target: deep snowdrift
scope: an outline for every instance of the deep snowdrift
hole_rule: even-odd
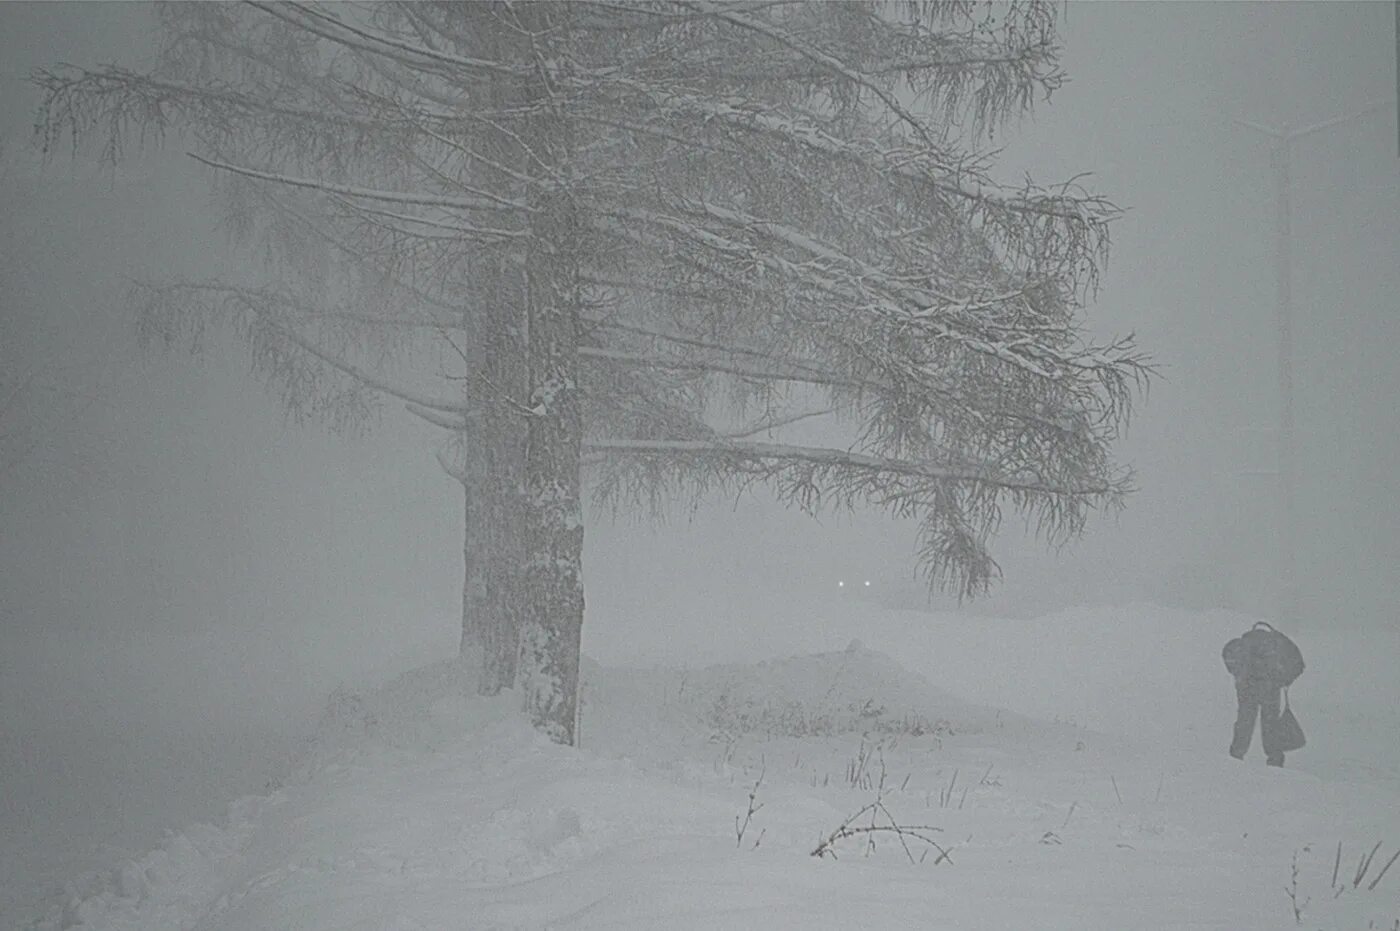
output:
[[[1400,796],[1381,756],[1367,756],[1373,769],[1322,778],[1299,769],[1316,747],[1295,754],[1285,771],[1265,769],[1257,748],[1243,765],[1225,756],[1230,692],[1215,642],[1248,619],[1130,609],[1061,615],[1036,622],[1037,635],[996,637],[996,624],[929,616],[898,662],[858,643],[835,653],[696,670],[585,668],[583,749],[556,748],[534,735],[515,714],[513,697],[481,700],[451,664],[420,669],[376,691],[336,694],[301,769],[270,795],[236,802],[224,827],[192,827],[107,879],[76,890],[42,927],[224,931],[352,929],[907,927],[977,929],[1281,928],[1297,926],[1332,929],[1393,928],[1400,917],[1400,862],[1380,873],[1400,845]],[[1362,757],[1380,732],[1328,717],[1316,684],[1301,711],[1314,740],[1351,741]],[[850,816],[877,799],[884,806],[850,827],[917,826],[917,837],[878,829],[834,842],[835,860],[809,854]],[[1314,684],[1327,682],[1326,662],[1367,663],[1366,656],[1336,657],[1300,636]],[[865,617],[868,643],[900,618]],[[907,667],[934,663],[940,689]],[[1354,707],[1353,714],[1395,712],[1393,705]],[[969,703],[999,697],[1011,712]],[[1366,853],[1380,848],[1358,881]]]

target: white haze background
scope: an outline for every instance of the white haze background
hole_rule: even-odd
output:
[[[272,398],[250,380],[241,350],[213,338],[202,360],[139,352],[120,301],[125,273],[196,274],[223,261],[223,236],[209,221],[203,176],[174,146],[104,175],[85,159],[36,168],[27,133],[36,96],[22,79],[29,69],[58,62],[135,64],[150,51],[150,21],[143,5],[0,4],[0,366],[11,372],[37,363],[42,387],[29,410],[43,440],[27,463],[0,482],[0,905],[47,879],[144,853],[170,828],[222,814],[225,803],[280,776],[333,687],[379,680],[455,650],[460,592],[461,500],[416,427],[390,415],[369,437],[343,438],[285,423]],[[1141,491],[1069,549],[1049,553],[1008,519],[998,550],[1007,580],[991,598],[962,609],[970,616],[1034,619],[1068,607],[1152,602],[1180,609],[1226,608],[1270,617],[1275,533],[1269,479],[1244,474],[1271,456],[1266,432],[1277,418],[1272,186],[1267,141],[1230,121],[1311,124],[1395,93],[1392,5],[1342,4],[1070,4],[1063,32],[1070,85],[1004,138],[1003,176],[1051,181],[1092,170],[1091,185],[1128,207],[1090,325],[1099,334],[1133,331],[1164,368],[1119,451],[1137,467]],[[1394,700],[1400,550],[1396,396],[1400,387],[1400,173],[1393,108],[1301,141],[1294,151],[1294,236],[1303,638],[1362,645],[1309,656],[1312,682],[1356,685],[1330,701],[1361,747],[1396,743],[1396,728],[1361,714]],[[667,525],[594,519],[586,546],[585,652],[602,662],[702,663],[839,649],[865,628],[882,625],[882,646],[939,684],[925,617],[842,607],[837,579],[871,579],[870,604],[908,608],[915,597],[911,528],[861,514],[810,520],[751,497],[675,513]],[[1198,681],[1178,666],[1200,655],[1215,664],[1220,644],[1172,613],[1147,611],[1152,637],[1176,648],[1137,656],[1164,690]],[[1006,663],[978,666],[979,698],[1034,712],[1054,690]],[[1065,675],[1115,668],[1119,640],[1085,636],[1063,644]],[[994,629],[1012,641],[1023,628],[1002,619]],[[1310,759],[1321,767],[1327,739],[1317,734]],[[1109,700],[1089,690],[1081,715]],[[1228,680],[1206,704],[1230,703]],[[1132,714],[1099,726],[1136,727]],[[1086,614],[1112,626],[1120,614]]]

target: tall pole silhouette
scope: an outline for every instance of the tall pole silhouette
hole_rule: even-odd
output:
[[[1303,138],[1366,115],[1391,103],[1383,100],[1373,102],[1358,110],[1296,130],[1287,125],[1272,127],[1237,119],[1238,124],[1269,137],[1274,142],[1271,154],[1276,201],[1275,242],[1279,401],[1278,454],[1278,512],[1279,518],[1277,580],[1278,603],[1276,616],[1281,623],[1292,625],[1299,620],[1300,585],[1297,573],[1297,544],[1298,530],[1295,408],[1294,347],[1292,293],[1292,237],[1291,168],[1293,143]],[[1400,0],[1396,6],[1400,16]]]

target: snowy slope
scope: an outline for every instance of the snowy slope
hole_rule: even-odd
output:
[[[1365,730],[1323,716],[1322,690],[1314,685],[1303,720],[1366,759],[1370,768],[1317,775],[1302,769],[1314,747],[1294,755],[1285,771],[1265,769],[1256,750],[1245,764],[1224,756],[1218,669],[1194,659],[1207,641],[1218,665],[1218,634],[1234,632],[1243,619],[1138,608],[1073,613],[1039,620],[1034,637],[1017,628],[930,616],[898,661],[859,644],[827,654],[695,670],[586,669],[583,750],[557,748],[539,739],[514,715],[512,698],[479,700],[450,664],[422,669],[374,692],[336,695],[302,768],[271,795],[235,803],[223,828],[195,827],[54,911],[42,927],[262,931],[266,929],[743,928],[858,927],[980,929],[1280,928],[1300,926],[1333,929],[1393,928],[1400,915],[1400,863],[1379,874],[1400,845],[1400,792]],[[837,841],[834,859],[809,856],[821,839],[877,798],[897,824],[918,825],[925,840],[879,831]],[[909,620],[887,615],[861,619],[870,644]],[[1325,650],[1301,637],[1314,683],[1326,683]],[[938,686],[908,667],[934,661]],[[1378,841],[1382,845],[1358,884],[1359,863]],[[1176,678],[1163,689],[1157,669],[1174,663]],[[1358,646],[1345,664],[1353,675],[1366,660]],[[988,675],[989,663],[1002,663],[1016,675]],[[999,697],[1010,711],[973,703]]]

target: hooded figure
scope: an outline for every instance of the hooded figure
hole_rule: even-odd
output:
[[[1223,650],[1224,663],[1236,680],[1238,713],[1229,754],[1241,760],[1250,746],[1256,717],[1260,718],[1262,743],[1268,765],[1283,766],[1284,753],[1280,745],[1280,691],[1290,685],[1304,670],[1304,662],[1298,647],[1287,637],[1265,622],[1258,622],[1251,630],[1227,643]]]

